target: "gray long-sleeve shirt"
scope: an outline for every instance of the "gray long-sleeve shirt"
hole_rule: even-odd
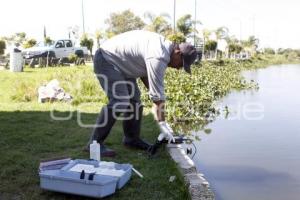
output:
[[[149,94],[150,98],[154,101],[165,100],[164,87],[164,79],[165,71],[170,60],[170,56],[172,49],[172,43],[159,34],[147,31],[137,30],[135,31],[130,31],[116,36],[110,39],[103,43],[101,47],[104,58],[118,68],[125,76],[129,78],[148,77],[149,85]]]

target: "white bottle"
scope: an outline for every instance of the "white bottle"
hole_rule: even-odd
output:
[[[90,159],[91,159],[95,160],[100,161],[100,154],[101,156],[100,151],[100,144],[96,142],[98,141],[95,140],[94,139],[92,144],[90,144]]]

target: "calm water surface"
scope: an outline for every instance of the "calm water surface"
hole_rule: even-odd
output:
[[[252,79],[259,83],[260,89],[257,91],[251,91],[233,92],[223,99],[220,106],[228,105],[230,112],[228,119],[225,119],[224,114],[220,115],[217,120],[207,126],[212,129],[211,134],[199,133],[202,140],[196,143],[198,151],[194,158],[194,160],[199,170],[204,173],[206,177],[209,180],[218,200],[300,200],[300,65],[280,65],[254,71],[248,71],[242,74],[249,80]]]

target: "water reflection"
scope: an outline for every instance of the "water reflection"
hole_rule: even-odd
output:
[[[257,91],[249,91],[233,92],[221,101],[220,106],[222,111],[228,105],[227,120],[225,111],[214,121],[207,126],[213,130],[213,134],[195,133],[200,135],[201,141],[196,141],[197,148],[198,152],[194,159],[198,169],[204,173],[211,184],[217,196],[217,200],[251,200],[255,199],[272,200],[298,200],[300,195],[300,128],[299,124],[300,114],[300,93],[297,92],[300,85],[300,65],[281,65],[255,71],[245,72],[244,74],[248,80],[252,79],[259,83],[260,89]]]
[[[281,183],[283,183],[282,181],[293,181],[297,180],[293,178],[290,174],[282,172],[272,172],[260,167],[245,166],[225,165],[220,165],[216,166],[206,166],[212,174],[212,176],[215,180],[220,181],[227,181],[236,182],[237,184],[246,182],[249,184],[254,183],[258,184],[262,182],[266,182],[281,181]]]

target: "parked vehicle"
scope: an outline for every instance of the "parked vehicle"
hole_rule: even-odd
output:
[[[26,49],[23,50],[23,55],[26,59],[27,58],[48,57],[62,58],[66,58],[67,57],[71,54],[75,54],[79,57],[82,58],[88,55],[89,50],[85,47],[77,47],[73,44],[75,44],[72,40],[66,39],[61,39],[47,45],[42,42],[38,43],[36,46]]]

